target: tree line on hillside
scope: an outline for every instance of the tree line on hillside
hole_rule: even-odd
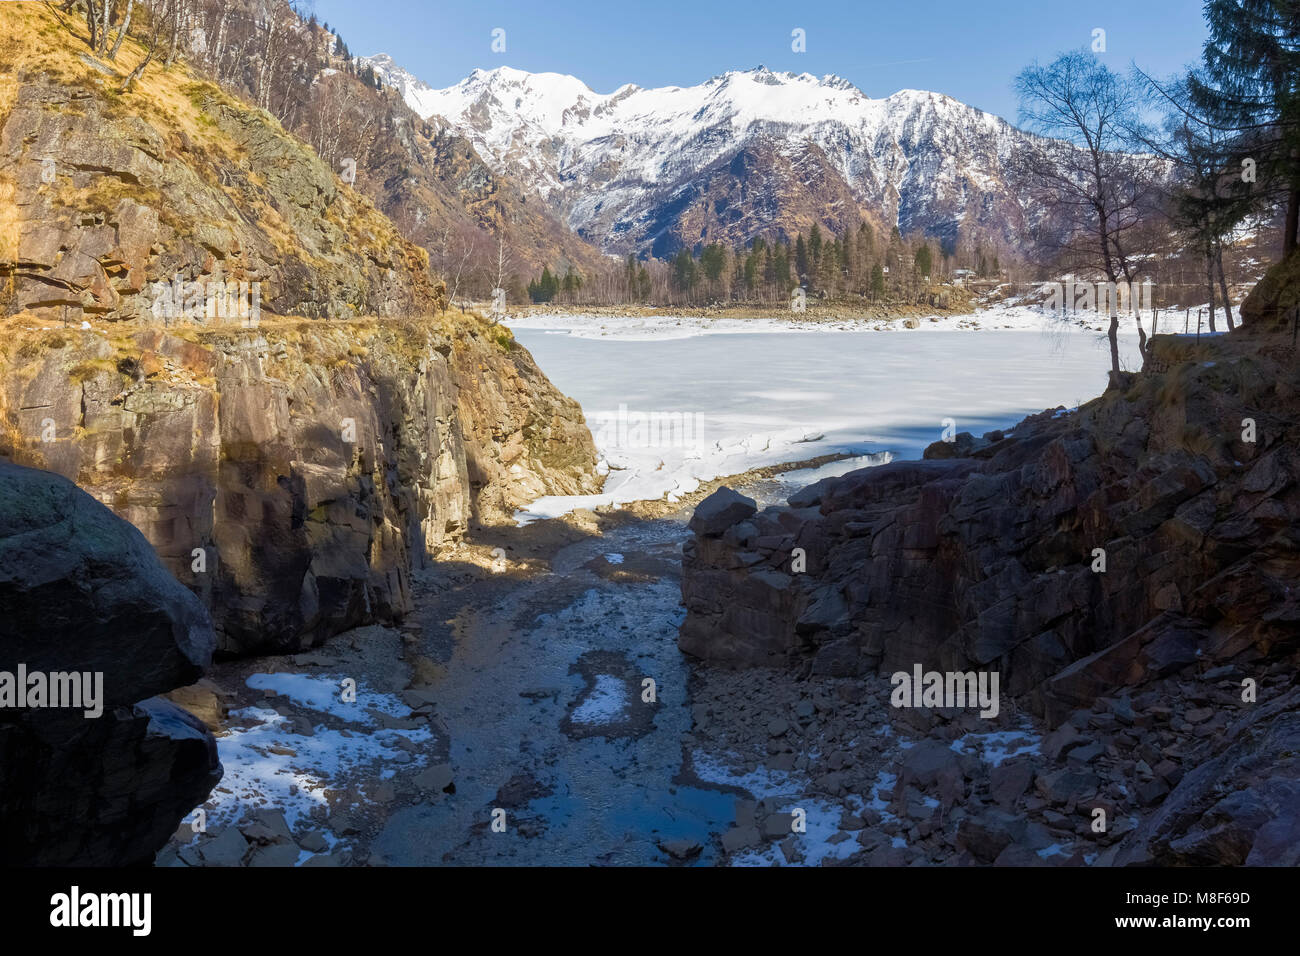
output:
[[[914,304],[931,300],[938,284],[968,276],[985,279],[1001,276],[1000,251],[977,242],[960,245],[933,241],[919,235],[904,238],[896,227],[881,241],[870,224],[861,221],[837,234],[816,224],[793,238],[758,236],[739,246],[716,242],[681,249],[668,261],[627,257],[620,268],[612,268],[594,284],[570,269],[562,282],[548,267],[526,287],[529,300],[535,303],[555,301],[570,304],[622,304],[697,305],[731,303],[788,303],[794,290],[801,288],[806,296],[873,303]]]

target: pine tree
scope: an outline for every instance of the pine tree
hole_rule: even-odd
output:
[[[845,232],[841,242],[841,250],[844,272],[844,277],[846,290],[856,291],[857,287],[858,269],[857,252],[855,236],[856,230],[850,226]]]
[[[1211,36],[1204,46],[1202,69],[1189,75],[1187,84],[1192,104],[1201,112],[1199,119],[1217,128],[1240,133],[1246,158],[1254,160],[1260,188],[1257,192],[1261,206],[1276,197],[1287,205],[1282,249],[1285,257],[1297,248],[1300,225],[1300,4],[1293,0],[1207,0],[1204,9]]]
[[[930,277],[932,273],[933,262],[930,248],[927,243],[922,243],[917,249],[914,257],[914,261],[917,272],[921,277],[926,278]]]
[[[795,247],[795,263],[798,276],[801,280],[810,273],[808,251],[802,233],[797,236]]]

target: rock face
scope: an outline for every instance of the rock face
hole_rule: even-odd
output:
[[[363,197],[343,186],[331,168],[261,111],[250,109],[207,82],[186,82],[183,72],[149,81],[177,86],[133,94],[128,112],[105,95],[109,80],[77,62],[85,82],[60,82],[47,73],[48,63],[15,69],[20,82],[10,109],[0,116],[0,194],[16,210],[17,222],[7,221],[0,247],[0,275],[12,277],[0,313],[27,311],[47,319],[145,318],[159,296],[155,283],[171,283],[178,274],[186,281],[240,280],[260,283],[261,310],[272,314],[313,316],[414,315],[436,310],[444,294],[428,273],[428,254],[399,235],[394,226]],[[76,59],[60,46],[48,56]]]
[[[102,673],[102,716],[88,717],[84,706],[60,709],[0,706],[0,865],[128,865],[149,861],[191,809],[204,800],[221,775],[213,737],[197,720],[157,695],[194,681],[210,662],[216,641],[210,619],[201,603],[164,570],[141,534],[70,483],[55,476],[0,461],[0,667],[0,671],[16,675],[21,664],[28,673]]]
[[[577,404],[557,393],[510,334],[467,315],[454,326],[402,320],[294,323],[253,331],[118,326],[112,335],[94,331],[32,331],[1,345],[0,391],[8,400],[0,452],[71,479],[144,532],[167,568],[212,610],[223,655],[297,650],[354,626],[398,619],[410,609],[409,572],[430,554],[458,540],[473,521],[496,521],[543,493],[574,494],[598,490],[592,441]]]
[[[1111,392],[1074,413],[1048,412],[1027,419],[1006,435],[967,441],[968,455],[889,464],[823,482],[783,506],[735,522],[719,536],[696,535],[685,548],[683,594],[688,611],[679,644],[698,656],[739,664],[810,661],[812,667],[847,673],[910,671],[915,664],[943,671],[997,670],[1002,688],[1054,723],[1103,695],[1192,667],[1227,661],[1271,660],[1294,650],[1300,630],[1300,543],[1295,530],[1300,513],[1299,374],[1286,342],[1240,334],[1201,342],[1158,336],[1146,369],[1124,392]],[[794,572],[795,548],[806,554],[806,573]]]
[[[1235,722],[1215,743],[1216,754],[1193,768],[1164,800],[1158,811],[1141,825],[1120,848],[1115,861],[1121,865],[1233,865],[1300,866],[1300,710],[1300,691],[1293,690]]]

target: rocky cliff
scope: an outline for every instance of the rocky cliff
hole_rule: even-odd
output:
[[[466,315],[453,324],[391,320],[265,324],[259,331],[119,325],[106,330],[46,330],[14,321],[0,350],[0,391],[6,398],[0,454],[67,476],[144,532],[168,568],[213,610],[222,654],[272,652],[306,646],[358,624],[397,619],[410,609],[411,567],[461,537],[474,521],[495,522],[538,495],[597,491],[593,446],[578,404],[558,394],[508,332]]]
[[[221,776],[214,739],[202,723],[158,695],[194,681],[211,660],[215,643],[211,620],[201,604],[162,568],[141,534],[64,479],[0,461],[0,708],[0,865],[127,865],[150,862],[185,815],[205,798]],[[57,673],[72,675],[79,688],[77,706],[51,707]],[[18,703],[13,682],[25,671],[30,696]],[[31,675],[43,675],[46,697],[38,704]],[[80,680],[82,675],[97,675],[99,690]]]
[[[1296,825],[1293,692],[1300,638],[1300,374],[1293,337],[1275,326],[1295,303],[1283,300],[1295,262],[1278,270],[1243,307],[1244,328],[1216,338],[1157,336],[1143,372],[1079,409],[1033,415],[1008,432],[935,443],[920,462],[897,462],[824,481],[763,512],[733,493],[719,493],[701,505],[684,551],[682,650],[707,660],[735,666],[766,664],[842,676],[924,670],[999,672],[1002,690],[1078,743],[1103,725],[1093,707],[1126,712],[1130,746],[1143,745],[1146,777],[1130,779],[1153,805],[1178,784],[1159,812],[1115,852],[1117,863],[1277,862]],[[1156,764],[1169,767],[1169,777],[1150,776]],[[1097,787],[1071,767],[1084,791]],[[1218,771],[1184,772],[1211,761]],[[1089,757],[1109,752],[1103,739]],[[1070,807],[1087,794],[1070,792]]]
[[[577,404],[558,394],[508,332],[473,315],[445,313],[445,288],[430,276],[428,254],[271,116],[177,63],[155,63],[128,89],[123,79],[145,51],[131,38],[110,63],[84,53],[74,31],[44,4],[5,4],[0,11],[0,381],[0,455],[68,477],[143,531],[169,570],[214,612],[220,654],[293,650],[359,624],[398,619],[409,609],[411,566],[459,538],[474,521],[494,522],[534,496],[595,491],[594,449]]]
[[[999,668],[1005,687],[1051,717],[1119,685],[1190,664],[1267,653],[1293,638],[1300,607],[1293,586],[1300,570],[1293,524],[1300,513],[1299,463],[1293,413],[1300,380],[1286,343],[1245,334],[1201,341],[1158,336],[1146,371],[1125,392],[1113,392],[1071,413],[1060,410],[1030,417],[1008,433],[936,444],[921,462],[894,462],[823,482],[792,497],[789,507],[769,509],[687,542],[683,648],[704,657],[746,663],[809,658],[814,669],[850,673],[910,669],[914,663],[946,670]],[[794,548],[805,549],[808,573],[791,573]]]
[[[428,253],[406,239],[365,197],[342,183],[331,168],[264,111],[252,108],[178,63],[166,70],[154,65],[129,91],[121,92],[124,75],[143,53],[133,41],[124,45],[116,63],[105,63],[77,51],[77,43],[43,4],[5,4],[0,17],[0,215],[0,314],[27,311],[45,319],[142,318],[159,298],[154,282],[235,280],[260,283],[261,311],[277,315],[338,317],[424,314],[439,307],[444,293],[428,272]]]

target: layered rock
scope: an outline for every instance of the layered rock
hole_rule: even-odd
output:
[[[211,660],[216,640],[210,618],[198,600],[166,572],[141,534],[63,478],[0,461],[0,666],[7,675],[67,673],[102,675],[102,694],[89,712],[86,697],[75,707],[0,706],[0,865],[127,865],[149,862],[189,811],[205,799],[222,774],[212,736],[197,719],[157,695],[193,682]]]
[[[1073,413],[1049,412],[1028,418],[1009,433],[969,443],[963,458],[941,443],[922,462],[894,463],[822,482],[779,507],[694,538],[684,552],[682,648],[715,660],[754,664],[756,644],[769,661],[809,660],[814,669],[846,674],[923,668],[1000,671],[1002,687],[1054,721],[1103,694],[1192,666],[1278,655],[1296,644],[1300,605],[1294,583],[1300,575],[1300,543],[1294,531],[1300,511],[1300,434],[1294,425],[1300,376],[1284,342],[1238,335],[1200,342],[1162,336],[1154,341],[1148,369],[1124,392],[1112,392]],[[793,573],[796,547],[806,553],[807,573]]]
[[[543,493],[576,494],[598,490],[592,441],[577,404],[557,393],[510,334],[467,315],[455,325],[402,321],[286,323],[254,332],[120,326],[110,335],[96,330],[22,330],[1,347],[0,393],[6,395],[4,453],[70,478],[143,531],[168,569],[203,599],[215,617],[221,654],[295,650],[361,624],[396,620],[411,609],[411,567],[459,539],[474,521],[496,521]]]

